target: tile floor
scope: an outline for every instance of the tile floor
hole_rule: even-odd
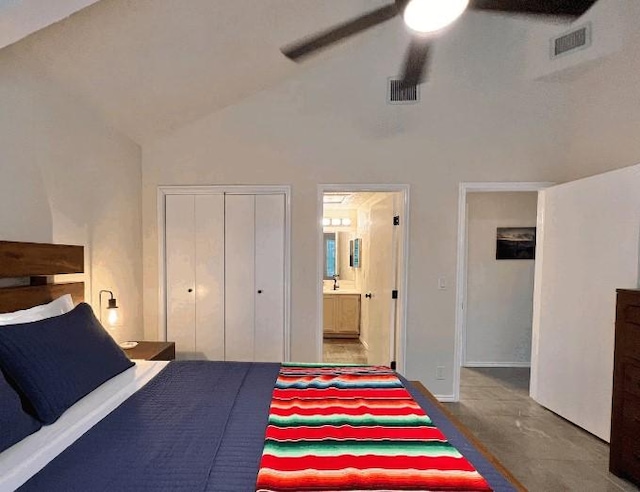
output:
[[[340,363],[363,364],[367,364],[367,355],[366,350],[358,339],[324,339],[323,348],[323,361],[329,363]]]
[[[489,368],[475,369],[463,368],[461,378],[461,402],[444,404],[465,425],[474,433],[507,469],[530,491],[583,491],[587,492],[614,491],[635,491],[640,490],[632,484],[608,473],[608,445],[602,441],[542,407],[528,397],[529,370],[517,368]]]

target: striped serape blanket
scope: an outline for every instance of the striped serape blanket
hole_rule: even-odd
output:
[[[393,371],[387,367],[357,366],[282,365],[274,390],[256,489],[260,492],[316,491],[486,491],[491,489],[486,481],[433,424],[431,420],[414,400]]]

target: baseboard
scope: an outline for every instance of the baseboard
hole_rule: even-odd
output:
[[[364,340],[360,338],[359,340],[360,342],[368,352],[369,349],[369,346]]]
[[[440,402],[444,403],[455,402],[455,396],[453,395],[434,395],[436,399]]]
[[[498,368],[502,367],[507,368],[531,368],[531,362],[465,362],[462,367],[473,368]]]

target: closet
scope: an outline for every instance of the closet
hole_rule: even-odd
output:
[[[221,193],[205,194],[164,194],[164,267],[166,310],[166,338],[176,342],[177,357],[192,359],[251,361],[283,361],[285,353],[285,193],[259,194]]]

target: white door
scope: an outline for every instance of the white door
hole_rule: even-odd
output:
[[[606,441],[610,437],[612,381],[615,341],[616,288],[638,288],[638,266],[640,243],[640,165],[622,169],[548,188],[540,194],[534,298],[534,337],[531,374],[531,396],[546,407]],[[639,417],[630,412],[629,419]]]
[[[195,197],[188,195],[168,195],[166,199],[165,228],[166,274],[167,332],[167,339],[175,342],[178,355],[185,358],[193,358],[196,352],[195,341],[195,261],[194,246],[195,224]]]
[[[259,361],[279,362],[284,360],[284,247],[285,225],[285,195],[279,195],[256,195],[255,222],[255,289],[256,293],[255,308],[255,333],[254,360]]]
[[[364,298],[369,310],[368,323],[369,342],[368,363],[375,365],[389,365],[391,361],[391,341],[395,325],[392,292],[395,287],[394,228],[393,224],[394,206],[393,195],[388,194],[385,198],[372,205],[370,217],[369,259],[363,259],[369,262],[369,276],[367,284],[368,291],[372,294],[370,299]]]
[[[225,360],[242,361],[253,361],[255,339],[254,335],[255,317],[255,195],[227,195],[225,201],[225,262],[226,266],[225,287]]]
[[[220,360],[255,361],[282,361],[284,357],[284,282],[285,194],[245,195],[219,193],[202,195],[166,195],[165,230],[167,317],[167,339],[175,341],[178,358]]]
[[[240,361],[282,361],[284,357],[284,245],[285,205],[284,194],[267,195],[226,195],[225,208],[225,265],[225,359]]]
[[[224,194],[211,195],[167,195],[166,200],[165,249],[166,253],[167,339],[175,341],[177,351],[181,358],[198,359],[215,359],[220,360],[224,358],[224,207]]]
[[[196,358],[210,360],[224,360],[224,339],[225,335],[224,324],[224,267],[224,194],[215,195],[199,195],[195,197],[195,325],[196,331],[195,336]]]

